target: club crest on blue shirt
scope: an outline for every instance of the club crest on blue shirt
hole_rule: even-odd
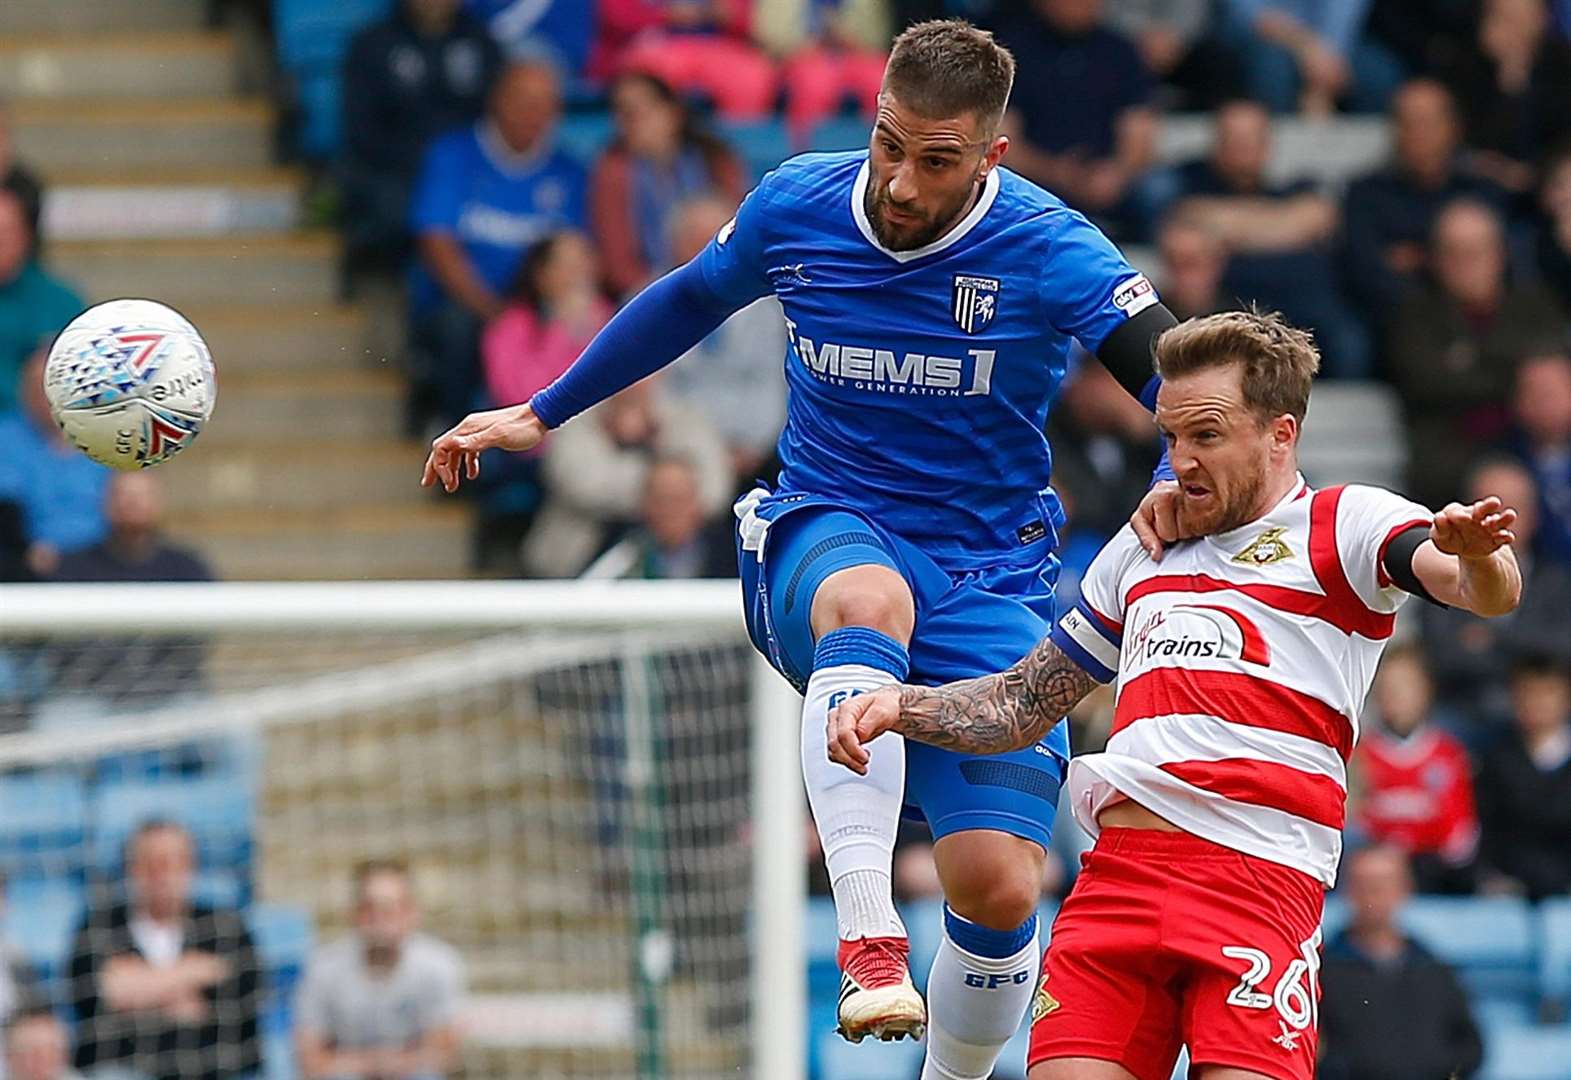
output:
[[[968,334],[976,334],[986,328],[995,317],[1001,282],[997,279],[966,275],[954,275],[952,302],[952,313],[956,324]]]

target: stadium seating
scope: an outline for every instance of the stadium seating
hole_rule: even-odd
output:
[[[120,866],[125,841],[141,823],[152,818],[167,818],[188,826],[197,843],[199,866],[204,870],[229,870],[248,878],[255,818],[255,792],[243,778],[221,777],[192,779],[163,779],[107,783],[99,787],[93,814],[92,839],[95,865],[111,873]]]
[[[55,772],[13,775],[0,778],[0,868],[15,885],[23,878],[80,878],[84,865],[86,829],[86,802],[82,782],[72,773]]]
[[[1512,897],[1416,897],[1410,903],[1402,916],[1407,929],[1439,956],[1458,969],[1465,984],[1476,997],[1530,1000],[1536,992],[1537,978],[1534,956],[1537,936],[1533,911],[1524,900]]]
[[[1474,1080],[1565,1080],[1571,1073],[1571,1025],[1548,1026],[1514,1025],[1487,1029],[1484,1034],[1485,1058],[1483,1068]]]
[[[1571,898],[1563,897],[1544,901],[1540,906],[1539,965],[1539,993],[1542,1000],[1564,1006],[1571,1001]]]
[[[341,67],[351,39],[359,29],[386,14],[391,0],[336,0],[328,4],[315,0],[274,0],[272,6],[278,61],[292,81],[301,115],[298,148],[308,157],[322,159],[330,156],[337,145],[341,120]]]
[[[4,923],[4,941],[21,954],[46,982],[62,979],[68,970],[72,940],[81,923],[86,906],[84,890],[80,883],[71,879],[25,879],[9,884]]]
[[[1361,483],[1400,488],[1406,463],[1406,449],[1400,433],[1403,429],[1401,410],[1396,394],[1389,386],[1373,383],[1317,381],[1299,445],[1299,464],[1311,483]]]

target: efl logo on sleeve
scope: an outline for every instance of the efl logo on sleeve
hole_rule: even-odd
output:
[[[1112,297],[1112,304],[1128,317],[1132,317],[1159,301],[1154,287],[1144,275],[1140,274],[1120,284],[1115,290]]]

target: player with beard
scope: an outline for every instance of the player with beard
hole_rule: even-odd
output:
[[[1297,470],[1296,449],[1319,356],[1308,335],[1273,317],[1237,311],[1185,322],[1157,342],[1157,416],[1181,490],[1179,522],[1198,539],[1169,549],[1159,564],[1127,527],[1100,552],[1083,580],[1083,599],[1026,658],[1004,672],[936,688],[888,687],[844,703],[833,713],[827,741],[832,759],[859,775],[870,764],[867,743],[889,732],[961,753],[1002,754],[1034,742],[1098,684],[1116,680],[1115,720],[1105,751],[1075,758],[1067,777],[1074,816],[1097,841],[1053,927],[1033,1012],[1029,1080],[1167,1080],[1185,1044],[1197,1080],[1310,1080],[1314,1072],[1321,914],[1340,857],[1348,761],[1361,708],[1399,607],[1410,593],[1490,617],[1510,612],[1520,599],[1521,579],[1510,545],[1515,514],[1494,497],[1433,512],[1382,489],[1352,485],[1312,491]]]
[[[778,480],[738,503],[738,538],[748,626],[755,644],[803,694],[802,769],[833,885],[843,974],[839,1028],[850,1039],[921,1034],[927,1013],[907,973],[907,933],[891,901],[890,860],[903,803],[930,823],[945,898],[944,937],[927,984],[932,1018],[924,1076],[931,1080],[985,1078],[1028,1007],[1038,960],[1036,913],[1054,811],[1069,752],[1064,725],[1048,725],[1032,745],[990,758],[886,738],[871,746],[868,767],[858,776],[830,764],[824,741],[828,709],[844,698],[903,680],[938,683],[1002,668],[1025,655],[1051,622],[1062,508],[1050,485],[1051,456],[1042,429],[1076,338],[1133,393],[1152,400],[1151,340],[1174,321],[1151,288],[1096,228],[1053,196],[1002,167],[1009,140],[998,133],[1014,75],[1013,57],[989,35],[957,20],[915,24],[894,42],[867,150],[794,157],[766,176],[703,253],[643,291],[616,316],[570,370],[526,404],[474,415],[434,442],[424,480],[454,490],[488,448],[528,449],[559,424],[678,357],[738,309],[772,292],[786,312],[789,399]],[[1164,484],[1146,502],[1151,519],[1177,491]]]

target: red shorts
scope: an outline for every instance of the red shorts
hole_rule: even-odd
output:
[[[1059,1058],[1084,1057],[1117,1062],[1140,1080],[1169,1080],[1181,1047],[1187,1044],[1192,1064],[1243,1068],[1280,1080],[1313,1080],[1318,1020],[1320,927],[1324,897],[1323,885],[1303,872],[1244,854],[1189,834],[1118,828],[1103,830],[1054,924],[1034,1008],[1028,1064]]]

